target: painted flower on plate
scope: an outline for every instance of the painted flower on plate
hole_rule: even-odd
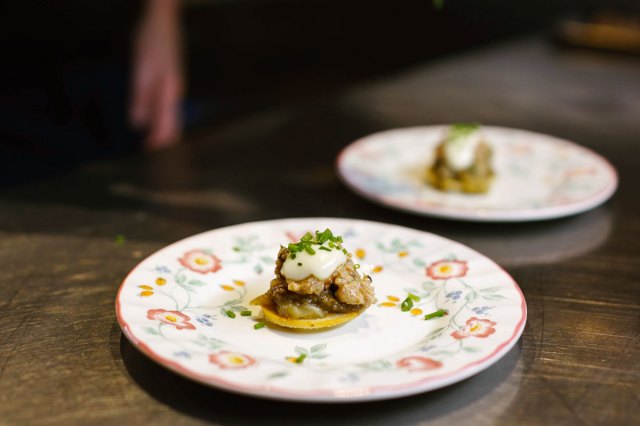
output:
[[[209,355],[209,362],[216,364],[222,369],[240,369],[248,367],[256,363],[255,359],[247,355],[235,352],[223,351],[214,354]]]
[[[211,272],[215,272],[221,269],[220,260],[215,256],[205,251],[196,249],[187,252],[180,258],[178,259],[181,264],[191,270],[198,273],[205,274]]]
[[[426,371],[436,369],[441,367],[442,363],[427,357],[419,356],[409,356],[401,359],[396,362],[396,366],[399,368],[405,368],[411,372],[422,371]]]
[[[466,325],[460,330],[454,332],[450,335],[456,339],[463,339],[471,336],[475,337],[484,338],[488,337],[496,331],[494,327],[497,323],[487,319],[479,319],[476,317],[471,317],[466,321]]]
[[[446,279],[465,276],[468,270],[467,261],[451,260],[441,260],[431,264],[426,270],[426,274],[433,279]]]
[[[169,324],[175,326],[179,330],[185,329],[190,330],[194,330],[197,328],[189,322],[190,317],[177,311],[170,311],[163,309],[151,309],[147,311],[147,318],[151,320],[158,320],[164,323]]]

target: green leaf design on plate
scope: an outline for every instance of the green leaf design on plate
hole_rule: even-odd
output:
[[[187,291],[187,292],[192,293],[196,293],[196,291],[191,287],[185,284],[179,284],[179,286]]]
[[[311,358],[318,359],[323,359],[328,357],[329,355],[330,354],[322,353],[314,353],[310,355]]]
[[[284,377],[288,375],[290,373],[287,371],[281,371],[270,374],[268,377],[268,379],[275,379]]]
[[[425,281],[427,282],[423,282],[422,285],[423,289],[429,292],[433,291],[436,287],[436,285],[434,282],[430,281]]]
[[[206,284],[205,282],[198,280],[192,279],[187,282],[187,284],[192,286],[196,286],[200,287],[201,286],[205,286]]]
[[[482,297],[486,300],[500,300],[505,299],[507,298],[498,294],[490,294],[488,295],[483,295]]]
[[[447,327],[442,327],[435,330],[426,335],[424,340],[425,342],[428,341],[432,340],[440,336],[444,331]]]
[[[357,366],[365,370],[370,371],[382,371],[389,370],[393,368],[393,364],[389,361],[385,360],[378,360],[371,362],[367,363],[357,364]]]
[[[327,345],[323,343],[322,344],[318,344],[311,347],[310,352],[312,353],[321,352],[326,349]]]
[[[160,334],[156,328],[150,327],[144,327],[144,330],[148,333],[154,335],[158,335]]]
[[[481,351],[481,349],[476,347],[464,347],[461,349],[465,352],[472,353],[476,353]]]
[[[431,356],[450,356],[454,354],[453,352],[441,350],[442,351],[435,351],[430,353]]]
[[[503,287],[499,286],[493,286],[495,287],[491,287],[478,290],[482,293],[492,293],[501,289]]]

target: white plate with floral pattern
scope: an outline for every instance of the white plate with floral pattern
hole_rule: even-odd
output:
[[[387,399],[433,390],[467,378],[487,368],[507,353],[519,339],[526,321],[526,304],[521,291],[512,278],[493,261],[463,245],[429,233],[398,226],[366,221],[328,218],[304,218],[249,223],[210,231],[179,241],[151,255],[132,270],[121,285],[116,302],[117,317],[124,333],[135,346],[153,360],[182,375],[215,387],[239,393],[274,399],[330,402]],[[362,271],[372,277],[378,302],[351,322],[333,329],[304,332],[297,332],[269,326],[255,328],[261,321],[260,307],[249,306],[249,300],[268,290],[279,246],[295,240],[306,232],[328,228],[344,237],[344,247],[351,250]],[[409,311],[403,311],[401,305],[410,293],[417,297]],[[446,310],[448,315],[425,320],[425,315],[438,310]]]
[[[435,148],[442,139],[449,126],[428,126],[389,130],[362,138],[346,147],[338,157],[337,166],[339,174],[348,187],[364,197],[387,206],[424,215],[471,221],[524,221],[557,218],[582,212],[594,208],[607,200],[617,189],[617,173],[608,161],[592,151],[568,141],[545,135],[522,130],[484,126],[481,131],[493,151],[493,166],[496,176],[487,194],[467,194],[438,191],[424,182],[425,171],[433,161]]]

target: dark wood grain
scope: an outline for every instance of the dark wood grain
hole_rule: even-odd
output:
[[[454,424],[640,424],[640,205],[638,192],[640,161],[640,60],[575,51],[556,51],[536,37],[416,68],[322,100],[268,111],[192,135],[185,144],[164,152],[93,165],[62,177],[1,192],[0,202],[0,424],[259,424],[365,424],[369,425]],[[477,376],[442,390],[392,401],[322,407],[261,400],[215,390],[179,377],[144,357],[123,337],[115,320],[114,299],[120,282],[141,258],[176,240],[206,230],[242,222],[296,216],[329,216],[359,218],[395,223],[440,234],[472,246],[504,265],[520,285],[528,302],[529,320],[519,344],[502,360]],[[528,129],[568,138],[600,152],[616,166],[620,175],[619,192],[605,205],[578,216],[542,222],[514,224],[473,224],[425,218],[392,211],[360,199],[339,183],[334,171],[334,157],[346,143],[374,131],[395,127],[471,120]],[[118,233],[127,236],[124,245],[114,242]]]

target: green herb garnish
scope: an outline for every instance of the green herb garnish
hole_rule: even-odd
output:
[[[438,317],[442,317],[446,315],[448,315],[448,311],[444,310],[445,309],[440,309],[440,310],[427,314],[424,317],[425,320],[427,320]]]
[[[264,328],[266,325],[266,323],[264,322],[260,322],[255,324],[254,324],[253,328],[257,330],[258,329]]]
[[[449,129],[447,137],[447,141],[452,142],[466,137],[478,130],[481,126],[477,123],[458,123],[452,125]]]
[[[287,249],[289,250],[291,259],[295,259],[297,254],[298,253],[305,252],[311,255],[315,255],[316,252],[312,246],[317,245],[322,246],[318,249],[325,251],[338,250],[342,251],[346,256],[348,253],[341,245],[343,241],[342,236],[335,236],[330,229],[326,228],[323,232],[315,231],[315,235],[308,232],[303,235],[298,243],[291,243],[287,245]],[[324,246],[325,243],[328,247]]]
[[[240,314],[242,316],[251,316],[252,314],[253,313],[249,310],[243,310],[245,311],[241,311]]]
[[[408,296],[412,301],[417,302],[421,300],[422,299],[418,296],[411,293],[409,293]]]
[[[225,315],[230,318],[235,318],[236,316],[236,315],[233,311],[229,310],[227,310],[226,312],[225,310]]]
[[[410,311],[410,310],[413,306],[413,301],[411,297],[407,297],[401,304],[401,311],[405,312]]]
[[[307,356],[307,354],[303,354],[305,353],[301,354],[295,359],[295,362],[299,364],[303,362]]]

